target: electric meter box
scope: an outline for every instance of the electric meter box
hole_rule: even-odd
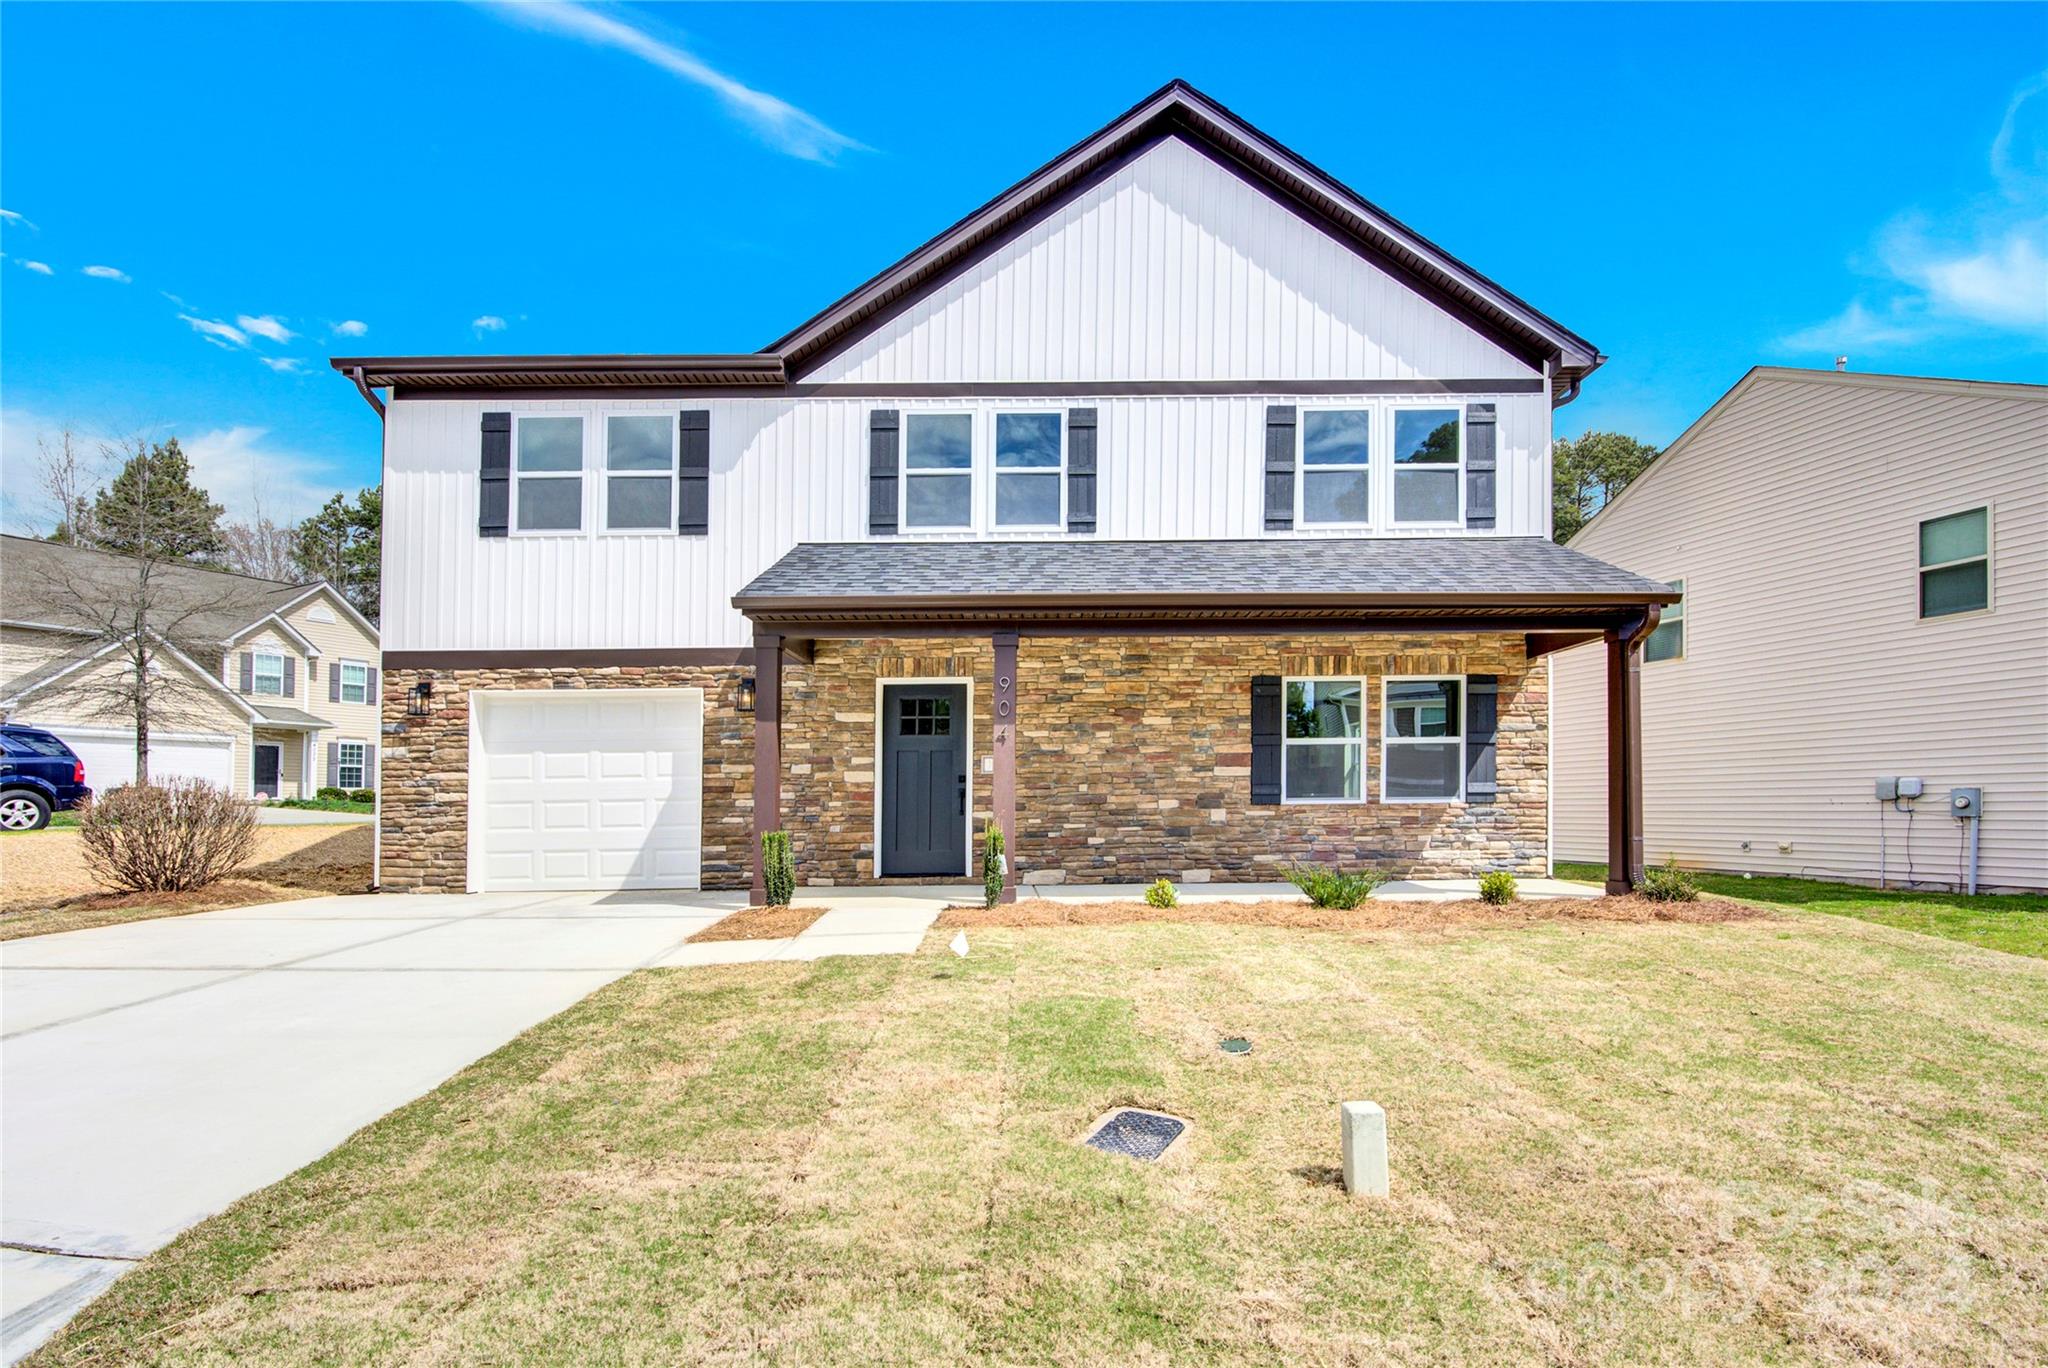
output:
[[[1875,796],[1878,802],[1893,801],[1898,797],[1898,780],[1894,777],[1881,777],[1876,780]]]
[[[1897,797],[1905,799],[1917,799],[1923,795],[1924,787],[1922,779],[1902,777],[1897,780]]]
[[[1980,817],[1982,810],[1982,791],[1980,787],[1955,787],[1950,792],[1950,810],[1952,815],[1959,819],[1971,819]]]

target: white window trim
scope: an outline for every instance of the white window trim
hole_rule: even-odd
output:
[[[1467,430],[1467,405],[1462,402],[1450,404],[1437,400],[1432,402],[1394,402],[1384,406],[1385,460],[1386,526],[1393,530],[1462,530],[1466,523],[1467,482],[1465,476],[1469,437]],[[1454,467],[1431,466],[1417,468],[1434,471],[1452,470],[1457,493],[1457,513],[1453,519],[1446,521],[1422,520],[1401,520],[1398,511],[1398,475],[1403,467],[1397,458],[1395,443],[1399,413],[1406,411],[1446,411],[1455,412],[1459,434],[1459,459]]]
[[[370,787],[368,767],[368,750],[366,742],[342,740],[337,743],[336,787],[352,791]],[[357,751],[356,765],[360,782],[348,783],[346,777],[346,770],[351,766],[348,757],[351,746]]]
[[[1282,718],[1282,805],[1333,806],[1368,804],[1371,800],[1368,741],[1370,728],[1368,676],[1361,672],[1357,674],[1321,676],[1283,676],[1281,683]],[[1296,683],[1357,683],[1360,690],[1360,734],[1356,737],[1314,738],[1293,738],[1286,735],[1286,703],[1289,687]],[[1294,797],[1288,791],[1287,751],[1292,747],[1343,746],[1356,745],[1359,751],[1360,793],[1358,797]]]
[[[349,660],[337,661],[331,668],[340,670],[339,701],[346,704],[365,705],[373,701],[370,697],[369,674],[369,666],[364,662]],[[352,699],[348,697],[350,687],[349,670],[361,671],[360,685],[364,696],[359,699]]]
[[[1469,723],[1468,715],[1469,692],[1464,675],[1389,675],[1383,677],[1380,712],[1382,757],[1380,766],[1382,802],[1401,805],[1461,803],[1466,801]],[[1455,738],[1398,738],[1391,734],[1391,715],[1388,705],[1390,688],[1395,682],[1457,682],[1458,697],[1459,735]],[[1423,797],[1393,797],[1387,792],[1390,767],[1386,754],[1389,747],[1415,745],[1441,745],[1454,739],[1458,742],[1457,791],[1453,796]]]
[[[979,506],[978,473],[983,447],[980,410],[958,408],[928,408],[900,410],[898,451],[899,531],[912,534],[977,533],[976,510]],[[954,525],[920,525],[911,523],[909,516],[909,491],[914,469],[909,466],[910,426],[913,418],[965,417],[969,420],[970,456],[968,467],[958,469],[919,468],[914,472],[918,477],[966,478],[969,488],[966,523]]]
[[[1643,664],[1647,666],[1679,663],[1686,659],[1689,639],[1688,625],[1692,619],[1685,589],[1686,580],[1683,576],[1659,580],[1680,594],[1679,604],[1666,606],[1660,617],[1658,628],[1645,636]],[[1679,649],[1677,654],[1666,659],[1652,661],[1648,655],[1649,638],[1655,635],[1655,631],[1673,623],[1678,627]],[[1677,619],[1668,617],[1672,607],[1679,609]]]
[[[1391,431],[1381,405],[1370,403],[1351,404],[1319,402],[1312,404],[1298,404],[1296,408],[1295,436],[1294,523],[1296,529],[1317,531],[1372,530],[1379,526],[1383,504],[1378,475],[1379,462],[1373,458],[1384,448],[1383,429]],[[1367,518],[1362,521],[1310,521],[1306,516],[1306,477],[1311,469],[1305,461],[1306,419],[1310,412],[1362,411],[1368,414],[1368,459],[1365,463],[1320,464],[1312,468],[1320,473],[1361,470],[1365,473],[1367,493]]]
[[[1067,519],[1067,471],[1069,456],[1069,425],[1067,410],[1058,408],[1022,405],[994,407],[988,411],[988,446],[991,473],[988,483],[986,513],[989,529],[1003,533],[1059,532],[1065,530]],[[1003,416],[1052,416],[1059,424],[1059,464],[1053,468],[1034,466],[1002,466],[998,427]],[[1052,523],[1003,523],[1000,518],[999,481],[1004,473],[1052,477],[1058,487],[1058,518]]]
[[[508,537],[556,538],[589,536],[591,529],[590,453],[592,414],[582,412],[544,411],[514,412],[512,419],[510,462],[511,497],[508,510]],[[575,470],[524,472],[519,467],[520,430],[525,422],[534,419],[575,419],[579,422],[581,462]],[[572,478],[581,480],[578,525],[573,528],[543,529],[523,529],[520,524],[520,504],[525,483],[530,480],[558,480]]]
[[[1912,597],[1915,621],[1921,623],[1940,623],[1989,615],[1996,606],[1994,568],[1996,520],[1993,503],[1987,501],[1967,503],[1944,512],[1917,519],[1914,525],[1915,576]],[[1986,569],[1986,602],[1983,608],[1930,616],[1921,611],[1924,577],[1927,572],[1975,563],[1980,560],[1984,562]],[[1919,563],[1921,535],[1926,524],[1981,510],[1985,516],[1985,554],[1929,565]]]
[[[285,657],[283,651],[267,648],[254,648],[251,652],[251,668],[250,697],[285,697]],[[265,674],[263,666],[266,660],[275,661],[278,690],[274,693],[259,688]]]
[[[603,440],[601,444],[599,480],[602,486],[597,492],[601,515],[599,519],[600,531],[609,536],[675,535],[680,482],[679,475],[679,418],[673,413],[625,410],[602,413]],[[665,418],[670,463],[665,471],[613,471],[609,465],[609,432],[613,420],[625,419]],[[667,479],[669,483],[668,513],[665,525],[656,527],[613,528],[609,523],[609,481],[615,479]]]

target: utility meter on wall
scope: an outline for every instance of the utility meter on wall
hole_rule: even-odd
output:
[[[1952,815],[1959,819],[1973,819],[1981,816],[1982,792],[1980,787],[1959,787],[1951,789],[1950,806]]]

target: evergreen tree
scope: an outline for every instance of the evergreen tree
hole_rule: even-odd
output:
[[[325,579],[339,590],[347,601],[373,623],[379,622],[381,593],[381,486],[362,489],[352,501],[337,492],[318,513],[299,524],[293,558],[300,571],[309,577]]]
[[[1568,542],[1607,502],[1616,496],[1659,455],[1659,449],[1622,434],[1588,431],[1575,440],[1558,438],[1553,447],[1553,539],[1560,544]]]
[[[110,485],[97,493],[92,508],[93,545],[104,550],[160,561],[217,564],[227,549],[219,526],[223,508],[191,483],[189,463],[174,436],[166,442],[145,447],[139,440]]]

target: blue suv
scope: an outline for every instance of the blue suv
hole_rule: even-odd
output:
[[[0,724],[0,831],[31,831],[48,825],[52,811],[73,808],[91,797],[91,789],[86,786],[84,764],[70,747],[51,733],[32,727]]]

